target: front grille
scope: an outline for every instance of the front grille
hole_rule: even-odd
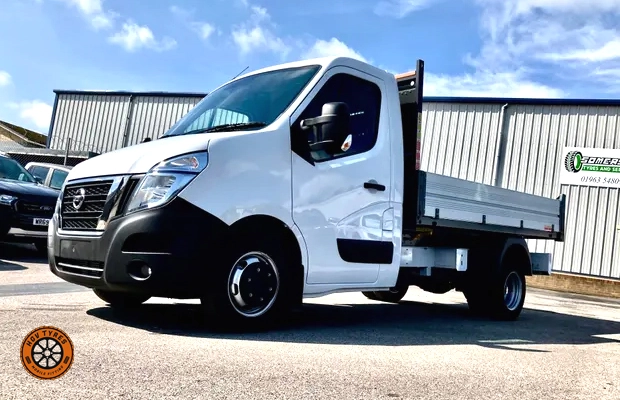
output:
[[[57,258],[56,261],[58,271],[80,276],[94,278],[99,278],[102,276],[104,268],[104,262],[98,261],[91,261],[63,258]]]
[[[54,210],[54,206],[46,204],[38,204],[30,202],[23,201],[19,200],[15,205],[15,208],[18,213],[47,218],[51,218],[53,214]]]
[[[62,222],[61,227],[64,229],[87,231],[96,230],[100,216],[102,216],[108,195],[114,180],[107,180],[105,181],[89,182],[81,184],[77,184],[67,185],[63,195],[61,211]]]

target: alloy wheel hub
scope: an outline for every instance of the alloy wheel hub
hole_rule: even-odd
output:
[[[236,311],[247,317],[256,317],[262,315],[270,309],[274,302],[279,289],[279,276],[273,260],[263,253],[253,252],[241,257],[235,264],[231,272],[229,280],[229,298]]]

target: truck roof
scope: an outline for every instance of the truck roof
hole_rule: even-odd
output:
[[[370,64],[351,57],[337,56],[330,56],[328,57],[324,57],[302,60],[279,64],[263,68],[243,74],[232,80],[235,80],[261,73],[288,68],[293,68],[312,65],[319,65],[323,67],[328,67],[334,63],[351,65],[352,66],[366,66],[376,70],[377,74],[384,74],[393,75],[385,70],[374,66]]]

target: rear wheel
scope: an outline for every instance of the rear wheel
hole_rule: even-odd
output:
[[[524,274],[519,270],[511,268],[506,268],[502,273],[495,286],[492,291],[491,312],[492,317],[501,320],[516,320],[520,315],[522,311],[526,294],[526,282]]]
[[[498,320],[504,320],[508,321],[518,319],[522,311],[526,295],[526,283],[525,276],[517,263],[512,260],[506,259],[497,275],[487,280],[482,280],[472,286],[464,293],[470,309],[473,313],[491,317]]]
[[[107,303],[114,308],[129,308],[138,306],[143,303],[150,299],[150,296],[146,295],[123,292],[112,291],[100,289],[93,289],[94,293],[102,300]]]
[[[240,329],[266,327],[284,318],[293,308],[296,302],[293,296],[293,280],[291,276],[294,260],[291,253],[276,240],[266,238],[241,239],[237,248],[231,251],[221,267],[216,269],[211,290],[200,299],[208,317],[217,324],[216,329]]]

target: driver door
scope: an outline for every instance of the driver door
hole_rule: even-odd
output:
[[[393,253],[392,236],[384,234],[383,228],[391,224],[390,199],[391,185],[391,157],[388,130],[387,103],[383,98],[383,81],[353,68],[337,67],[329,70],[291,117],[292,173],[292,195],[293,219],[300,230],[307,245],[309,262],[307,284],[369,284],[377,280],[381,266],[391,264]],[[301,120],[320,116],[324,103],[343,102],[348,105],[351,117],[350,122],[351,145],[349,149],[333,155],[322,152],[310,152],[309,142],[314,136],[300,128]]]

